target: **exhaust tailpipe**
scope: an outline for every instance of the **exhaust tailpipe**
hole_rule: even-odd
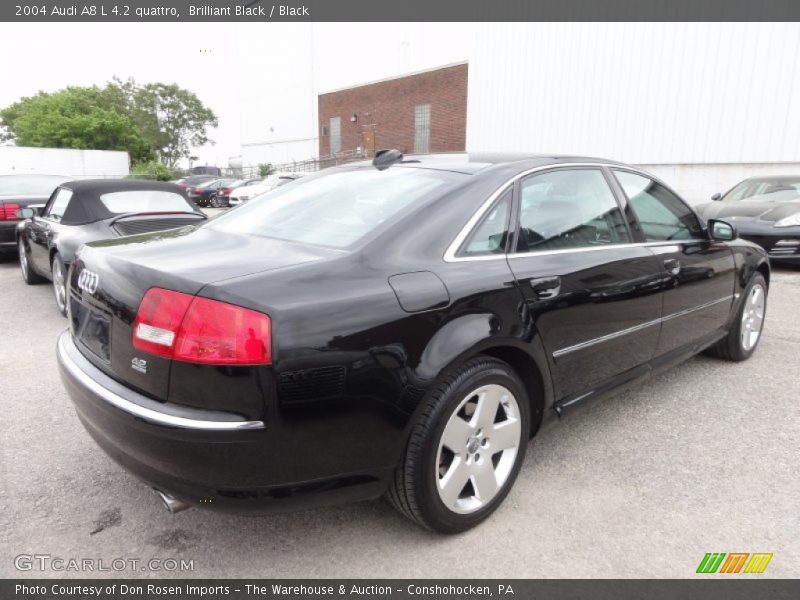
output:
[[[166,508],[172,515],[188,509],[192,507],[191,505],[173,496],[158,489],[153,488],[156,493]]]

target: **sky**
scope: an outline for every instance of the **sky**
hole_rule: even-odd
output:
[[[141,82],[175,83],[192,91],[219,116],[219,126],[210,133],[215,143],[194,150],[198,164],[227,165],[229,159],[241,153],[242,129],[260,125],[242,118],[242,98],[252,105],[263,94],[279,95],[312,79],[315,89],[324,91],[466,59],[471,32],[470,24],[394,24],[184,23],[2,23],[0,27],[0,108],[41,90],[54,91],[67,86],[102,85],[115,76],[124,79],[131,77]],[[281,125],[282,114],[269,114],[270,123]],[[317,98],[308,93],[309,111],[313,110]],[[266,98],[265,104],[276,106]],[[382,47],[392,48],[385,54]]]

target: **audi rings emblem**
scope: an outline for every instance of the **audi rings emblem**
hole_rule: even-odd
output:
[[[94,294],[97,290],[99,283],[99,276],[95,273],[89,270],[84,270],[79,274],[78,281],[78,288],[83,291],[89,294]]]

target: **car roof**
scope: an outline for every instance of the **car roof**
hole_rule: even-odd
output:
[[[522,166],[536,167],[567,162],[579,162],[596,163],[621,166],[628,166],[619,162],[602,158],[571,155],[524,153],[492,152],[458,152],[454,153],[414,154],[403,155],[403,161],[395,164],[398,166],[413,167],[453,171],[469,174],[476,173],[494,166],[518,163]],[[371,165],[372,161],[360,161],[352,165]]]
[[[152,190],[171,191],[181,193],[180,188],[175,183],[146,180],[134,179],[90,179],[88,180],[74,180],[63,183],[59,186],[65,188],[72,190],[75,195],[85,193],[90,196],[97,196],[101,194],[120,191]]]
[[[763,181],[765,182],[770,181],[779,182],[792,181],[796,181],[800,180],[800,174],[796,175],[786,175],[764,176],[754,176],[746,179],[743,181]]]
[[[59,187],[73,191],[72,199],[69,203],[61,220],[62,225],[80,225],[106,219],[114,215],[101,201],[101,196],[108,193],[132,191],[161,191],[174,193],[182,197],[190,207],[194,208],[193,203],[187,199],[182,189],[174,183],[144,180],[126,179],[95,179],[91,180],[79,180],[62,183]]]

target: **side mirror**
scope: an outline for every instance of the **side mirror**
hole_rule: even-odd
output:
[[[718,192],[712,195],[711,198],[712,201],[718,201],[722,198],[722,194]]]
[[[711,239],[717,241],[731,241],[738,238],[738,233],[734,226],[727,222],[722,220],[710,219],[708,222],[708,231]]]
[[[27,208],[22,208],[16,211],[15,216],[19,219],[30,219],[38,213],[32,208],[26,207]]]

